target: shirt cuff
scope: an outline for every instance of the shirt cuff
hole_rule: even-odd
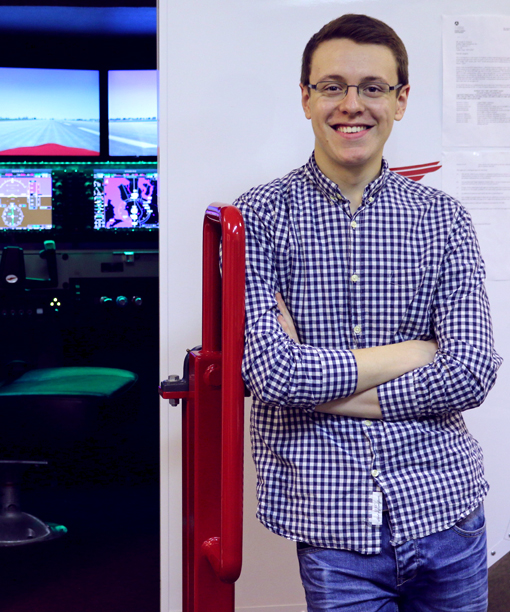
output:
[[[420,414],[419,402],[417,401],[415,389],[414,372],[410,372],[400,377],[378,386],[377,390],[379,402],[384,421],[397,421],[412,420],[418,418]]]
[[[358,370],[356,361],[353,353],[349,350],[336,351],[325,349],[320,349],[320,356],[323,374],[321,389],[321,396],[318,405],[337,399],[339,399],[353,395],[357,388],[358,376]]]

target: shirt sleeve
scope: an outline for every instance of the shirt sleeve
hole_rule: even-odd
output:
[[[353,353],[348,350],[333,350],[298,344],[288,337],[277,321],[278,311],[275,294],[282,291],[277,272],[275,248],[275,211],[268,208],[261,207],[255,210],[250,201],[241,197],[235,204],[240,208],[245,222],[246,238],[246,307],[245,348],[243,360],[243,377],[249,389],[256,398],[269,405],[298,407],[311,413],[317,405],[353,394],[357,385],[357,366]]]
[[[450,233],[439,276],[433,303],[431,324],[439,348],[432,363],[378,387],[378,394],[383,418],[388,421],[410,420],[453,411],[461,411],[477,407],[482,403],[495,382],[497,371],[503,360],[495,351],[489,305],[484,284],[485,270],[474,228],[469,214],[460,207]]]

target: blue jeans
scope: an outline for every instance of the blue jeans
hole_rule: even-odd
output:
[[[363,555],[355,552],[298,545],[298,554],[301,576],[306,595],[308,612],[486,612],[488,592],[487,581],[487,558],[485,524],[482,504],[474,512],[450,529],[394,547],[389,543],[390,535],[387,512],[383,512],[382,541],[382,552],[377,555]]]

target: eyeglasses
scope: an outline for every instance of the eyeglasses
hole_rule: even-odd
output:
[[[321,95],[334,100],[340,100],[346,97],[349,88],[353,87],[357,89],[358,94],[362,99],[371,100],[381,98],[389,94],[391,92],[403,86],[399,84],[390,87],[387,83],[375,82],[368,82],[357,85],[349,85],[345,83],[333,81],[321,81],[314,85],[308,83],[308,87],[316,91]]]

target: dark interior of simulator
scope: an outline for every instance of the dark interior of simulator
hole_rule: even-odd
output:
[[[0,109],[0,435],[0,607],[3,612],[159,611],[159,465],[158,228],[156,2],[151,0],[71,3],[56,0],[50,7],[36,1],[0,8],[0,29],[4,50],[0,64],[0,86],[4,94]]]

